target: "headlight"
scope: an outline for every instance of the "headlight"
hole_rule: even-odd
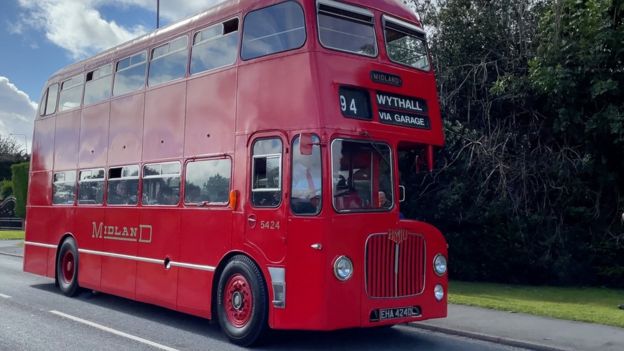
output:
[[[341,281],[345,281],[352,277],[353,271],[353,266],[352,262],[348,257],[344,256],[339,256],[334,263],[334,273],[337,279]]]
[[[444,297],[445,291],[444,293],[444,289],[442,285],[439,284],[435,286],[434,291],[434,295],[437,301],[441,301]]]
[[[440,276],[444,275],[447,271],[447,261],[446,259],[443,255],[439,254],[434,258],[434,269],[436,273]]]

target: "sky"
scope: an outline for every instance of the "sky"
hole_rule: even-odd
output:
[[[30,150],[32,136],[33,122],[43,86],[50,75],[65,66],[156,29],[156,0],[0,0],[0,136],[14,138],[15,142]],[[224,0],[160,0],[160,16],[161,26],[187,17],[200,12]]]

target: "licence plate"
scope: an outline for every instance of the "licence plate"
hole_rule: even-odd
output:
[[[401,308],[379,309],[379,320],[381,321],[391,319],[395,319],[411,317],[415,317],[420,315],[420,309],[417,307],[401,307]]]

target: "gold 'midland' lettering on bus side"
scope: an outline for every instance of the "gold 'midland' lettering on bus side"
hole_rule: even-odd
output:
[[[124,226],[122,227],[116,226],[106,225],[102,222],[98,223],[92,222],[92,238],[105,239],[115,240],[130,241],[138,241],[138,237],[139,227],[128,227]],[[143,226],[145,227],[149,227],[151,233],[151,226]]]

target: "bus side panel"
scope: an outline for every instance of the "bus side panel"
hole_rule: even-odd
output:
[[[101,207],[83,207],[77,209],[76,226],[76,230],[75,234],[78,240],[78,249],[92,249],[98,246],[98,240],[102,240],[97,237],[98,231],[104,231],[103,225],[105,216],[105,209]],[[79,265],[79,284],[82,286],[88,286],[94,289],[100,289],[101,271],[101,257],[97,255],[84,254],[80,254]]]
[[[232,211],[228,208],[218,208],[196,209],[187,208],[182,215],[180,237],[180,262],[216,267],[224,253],[229,251],[231,246]],[[179,272],[178,299],[178,308],[196,314],[210,316],[211,310],[211,296],[214,273],[208,271],[182,268]]]
[[[312,78],[311,69],[312,63],[308,53],[301,53],[271,59],[253,64],[239,65],[239,79],[237,108],[237,132],[253,133],[259,130],[281,130],[314,128],[319,127],[319,120],[314,116],[318,110],[316,102],[317,88]]]
[[[111,102],[109,142],[108,149],[108,165],[124,165],[136,163],[140,160],[142,149],[142,138],[144,103],[144,94],[141,93],[120,98]]]
[[[42,223],[42,230],[47,231],[46,235],[49,241],[45,241],[52,245],[58,246],[64,235],[74,233],[75,207],[67,206],[57,206],[45,208],[46,214],[41,217],[45,218],[45,223]],[[55,277],[56,261],[56,249],[50,249],[48,252],[47,277]]]
[[[103,103],[93,106],[84,108],[82,112],[80,138],[79,168],[88,168],[101,167],[106,166],[107,156],[109,121],[109,113],[110,103]]]
[[[56,119],[52,117],[53,118],[37,119],[34,124],[34,133],[33,138],[31,171],[33,172],[47,170],[51,170],[53,166],[55,127],[55,123]]]
[[[146,92],[145,105],[145,112],[143,134],[143,161],[163,160],[169,158],[178,158],[182,156],[183,152],[186,91],[186,82],[182,82],[169,85]]]
[[[136,265],[136,261],[124,258],[109,257],[103,256],[101,259],[101,287],[102,291],[131,299],[135,299]],[[112,226],[123,231],[123,227],[130,228],[139,228],[140,209],[133,207],[108,207],[105,211],[105,226]],[[137,257],[137,244],[136,239],[121,239],[115,234],[113,229],[113,235],[104,235],[93,249],[98,251],[133,256]]]
[[[178,267],[165,268],[164,262],[166,258],[175,262],[179,261],[179,249],[178,238],[180,227],[180,210],[172,208],[144,207],[141,211],[141,224],[137,249],[139,257],[161,260],[162,264],[142,262],[137,262],[136,285],[136,299],[174,309],[176,305],[178,277]]]
[[[188,81],[185,140],[184,155],[189,156],[223,153],[231,153],[234,147],[234,139],[236,104],[236,69],[230,69],[223,71],[203,76]]]
[[[80,121],[81,113],[79,109],[65,114],[57,115],[56,120],[55,151],[54,149],[54,168],[56,171],[77,169],[80,129]]]
[[[40,275],[46,275],[48,270],[47,266],[48,262],[48,251],[52,249],[30,245],[29,242],[36,243],[51,244],[49,236],[49,231],[46,227],[47,223],[46,218],[48,218],[47,207],[28,207],[26,219],[26,231],[25,238],[26,244],[24,248],[24,271]],[[30,191],[36,191],[37,188],[32,185],[33,183],[31,179],[31,187]]]
[[[42,172],[32,172],[30,175],[28,197],[28,202],[29,206],[48,206],[52,201],[51,197],[52,195],[51,187],[52,183],[52,178],[53,174],[52,171],[44,171]],[[32,208],[28,207],[28,212],[30,212]]]

